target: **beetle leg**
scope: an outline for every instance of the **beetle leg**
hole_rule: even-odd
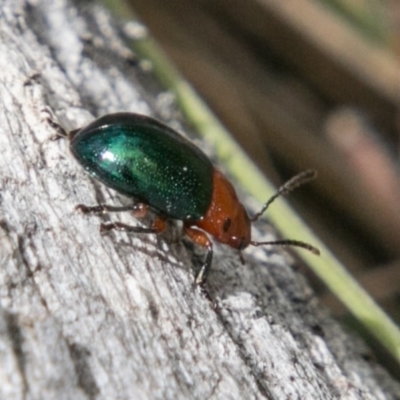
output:
[[[157,216],[153,221],[151,227],[145,228],[147,227],[134,226],[128,225],[120,222],[108,223],[100,223],[100,232],[103,233],[113,230],[129,232],[142,233],[151,233],[158,234],[162,232],[166,229],[166,222],[164,218]]]
[[[213,254],[212,242],[209,238],[206,233],[198,229],[188,226],[184,227],[185,232],[190,239],[195,243],[203,247],[207,248],[207,252],[205,260],[199,271],[197,273],[195,279],[195,285],[203,285],[205,282],[209,274],[211,266]]]
[[[52,128],[56,131],[56,136],[51,139],[52,140],[57,140],[60,138],[66,138],[68,137],[68,133],[66,131],[60,124],[56,122],[54,118],[54,114],[52,112],[49,108],[45,107],[40,111],[45,115],[44,119],[50,126]]]
[[[95,206],[88,206],[81,204],[77,205],[74,209],[84,214],[88,214],[92,213],[97,214],[103,214],[111,212],[118,212],[131,211],[134,216],[138,218],[143,218],[147,214],[148,208],[144,203],[136,203],[125,206],[111,206],[106,204],[102,204]]]

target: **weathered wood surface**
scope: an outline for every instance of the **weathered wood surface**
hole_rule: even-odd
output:
[[[116,194],[91,180],[71,157],[65,140],[51,140],[57,132],[48,121],[49,109],[67,130],[77,128],[97,116],[114,111],[132,111],[158,115],[171,115],[174,111],[154,80],[123,44],[104,10],[87,2],[81,11],[68,1],[45,1],[2,0],[0,10],[0,141],[1,145],[0,172],[0,399],[253,399],[394,399],[400,397],[400,387],[372,360],[363,344],[343,331],[321,307],[289,256],[277,250],[255,249],[246,252],[247,266],[242,266],[232,250],[217,245],[214,266],[207,288],[208,296],[193,287],[193,264],[202,254],[181,241],[178,224],[161,236],[130,236],[117,233],[103,237],[98,233],[99,218],[79,215],[73,210],[77,203],[120,202]],[[137,224],[128,214],[109,217]],[[169,123],[179,127],[179,122],[169,119]]]

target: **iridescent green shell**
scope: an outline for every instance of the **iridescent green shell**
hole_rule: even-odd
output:
[[[109,187],[125,195],[145,203],[169,217],[182,220],[199,220],[204,216],[211,202],[213,166],[205,154],[195,146],[172,129],[149,117],[130,113],[118,113],[104,116],[72,135],[70,146],[71,152],[88,173]]]

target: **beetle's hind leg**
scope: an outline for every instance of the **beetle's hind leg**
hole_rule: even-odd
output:
[[[165,218],[158,216],[153,220],[151,227],[147,227],[133,226],[119,222],[107,223],[100,223],[100,233],[105,233],[114,230],[127,232],[142,233],[149,233],[158,234],[162,232],[166,229],[166,222]]]
[[[102,204],[95,206],[88,206],[81,204],[78,205],[74,208],[84,214],[104,214],[112,212],[124,212],[129,211],[137,218],[142,218],[146,216],[148,212],[148,206],[143,203],[135,203],[125,206],[111,206],[106,204]],[[163,232],[166,228],[166,219],[160,216],[156,216],[150,227],[132,226],[121,222],[105,223],[100,223],[100,231],[102,234],[113,230],[138,233],[152,233],[157,234]]]

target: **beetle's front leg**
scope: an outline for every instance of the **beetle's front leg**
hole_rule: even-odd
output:
[[[205,283],[210,272],[213,254],[213,249],[212,242],[209,238],[206,233],[196,228],[189,226],[185,226],[184,230],[188,237],[195,243],[207,249],[207,252],[205,260],[199,271],[197,273],[195,279],[195,286],[200,285],[201,287]]]

